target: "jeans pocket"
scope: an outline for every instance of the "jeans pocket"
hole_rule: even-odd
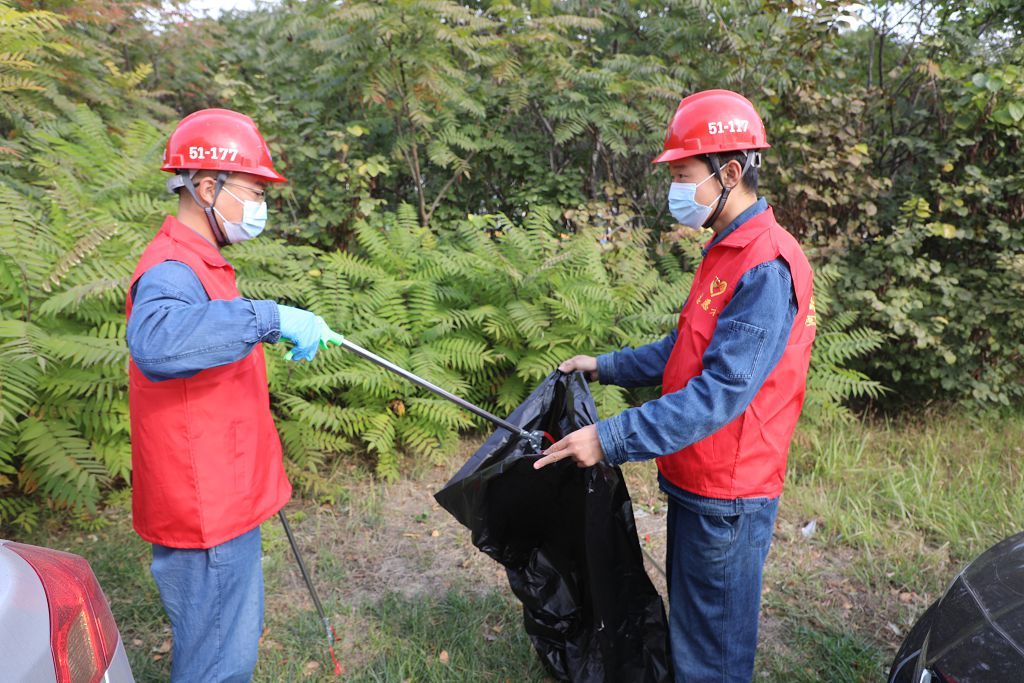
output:
[[[761,509],[748,514],[748,540],[750,545],[755,548],[765,549],[771,544],[778,508],[777,499],[770,502]]]
[[[230,549],[224,547],[233,541],[226,542],[206,549],[208,558],[208,562],[211,567],[219,567],[225,565],[230,561],[231,555]]]
[[[243,564],[249,561],[254,557],[258,558],[260,551],[260,526],[239,536],[212,547],[206,550],[211,567],[218,567]]]
[[[734,528],[741,515],[704,515],[709,524],[725,529],[732,529]]]
[[[738,532],[742,525],[741,515],[727,515],[703,514],[698,515],[702,532],[699,537],[706,550],[710,550],[716,553],[725,552],[736,541]]]

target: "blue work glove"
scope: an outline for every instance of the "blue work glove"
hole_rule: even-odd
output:
[[[290,350],[286,356],[287,360],[313,360],[319,347],[326,348],[328,343],[342,344],[344,337],[332,331],[322,318],[306,310],[278,304],[281,336],[293,342],[296,346]]]

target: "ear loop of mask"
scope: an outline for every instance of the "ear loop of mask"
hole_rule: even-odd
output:
[[[198,206],[203,209],[205,215],[217,242],[219,246],[223,247],[228,244],[227,238],[218,222],[214,213],[213,208],[226,180],[228,176],[227,172],[221,171],[217,173],[215,191],[213,201],[208,207],[204,205],[199,197],[188,171],[189,170],[181,169],[177,172],[183,177],[183,185]]]
[[[240,199],[224,186],[223,190],[226,194],[237,201],[240,205],[245,206],[245,202]],[[219,216],[223,224],[227,222],[227,220],[222,213],[213,206],[212,211],[218,216]]]
[[[713,173],[722,188],[722,192],[719,199],[715,210],[703,224],[702,227],[711,227],[723,211],[732,189],[725,186],[720,174],[721,168],[719,157],[717,153],[707,155],[710,163],[712,167]],[[746,155],[742,169],[740,183],[746,173],[752,165],[760,167],[760,153],[756,151],[749,151]]]

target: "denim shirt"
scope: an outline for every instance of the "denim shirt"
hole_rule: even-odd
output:
[[[137,280],[133,289],[133,307],[127,328],[127,342],[132,359],[146,378],[152,381],[191,377],[202,370],[232,363],[246,357],[257,343],[279,341],[279,314],[275,301],[240,298],[228,300],[210,300],[197,275],[188,265],[177,261],[165,261],[149,269]]]
[[[703,357],[703,371],[683,388],[597,423],[598,435],[606,460],[613,465],[671,454],[711,435],[738,417],[748,406],[783,355],[798,308],[788,265],[782,258],[753,267],[741,278],[730,301],[720,314],[710,343]],[[677,338],[677,329],[659,341],[634,349],[628,348],[598,357],[599,378],[602,383],[630,387],[658,385]],[[704,255],[719,242],[769,206],[764,198],[760,199],[743,212],[703,250]],[[751,334],[734,332],[733,320],[765,330],[764,352],[759,355]],[[662,480],[662,487],[679,498],[693,496]]]

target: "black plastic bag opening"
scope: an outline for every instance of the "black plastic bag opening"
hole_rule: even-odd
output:
[[[524,627],[547,670],[559,680],[578,682],[659,682],[671,680],[664,604],[645,571],[628,491],[618,468],[602,463],[590,468],[578,468],[569,458],[535,471],[532,465],[539,457],[522,438],[499,428],[435,496],[436,501],[471,531],[473,544],[505,567],[511,589],[523,605]],[[509,416],[509,421],[529,431],[546,431],[556,440],[597,420],[596,407],[583,375],[554,372]]]

